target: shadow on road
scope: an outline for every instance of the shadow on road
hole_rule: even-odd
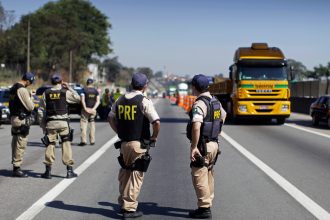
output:
[[[173,217],[188,218],[188,212],[192,210],[178,208],[168,207],[158,206],[158,204],[157,203],[149,202],[140,202],[138,208],[138,210],[142,211],[144,215],[149,215],[168,216]],[[119,205],[117,204],[112,203],[108,202],[99,202],[100,205],[106,206],[110,206],[115,210],[119,211],[120,209]]]
[[[40,175],[41,177],[41,173],[37,173],[31,170],[26,170],[22,169],[24,173],[25,173],[29,176],[27,177],[37,178],[41,178]],[[7,170],[3,169],[1,170],[0,171],[0,176],[11,177],[12,177],[12,170]]]
[[[117,211],[103,208],[98,208],[82,206],[76,205],[66,204],[62,201],[53,201],[46,204],[47,207],[50,207],[65,210],[79,212],[81,213],[96,214],[114,219],[121,219],[121,217],[117,215]]]

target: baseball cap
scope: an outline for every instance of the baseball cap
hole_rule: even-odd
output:
[[[91,78],[88,78],[86,82],[86,84],[91,84],[95,81]]]
[[[32,84],[34,82],[35,78],[34,74],[30,72],[26,72],[22,77],[22,80],[24,80],[28,81]]]
[[[202,74],[197,74],[199,75],[195,75],[192,80],[192,85],[196,87],[196,89],[201,91],[207,89],[209,85],[209,81],[207,77],[206,76]]]
[[[62,78],[60,74],[57,73],[53,75],[52,74],[51,81],[53,84],[57,84],[61,82],[62,80]]]
[[[141,87],[145,86],[148,82],[147,76],[145,74],[141,73],[135,73],[134,75],[133,73],[131,85],[135,87]]]

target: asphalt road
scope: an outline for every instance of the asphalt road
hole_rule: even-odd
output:
[[[215,197],[212,211],[213,219],[237,220],[256,219],[321,219],[322,215],[315,215],[310,211],[311,201],[317,205],[316,212],[325,211],[325,217],[330,210],[330,146],[329,142],[330,131],[324,124],[317,128],[312,127],[310,117],[293,113],[285,125],[263,124],[248,121],[239,125],[225,124],[220,142],[222,153],[215,168]],[[10,125],[3,125],[0,131],[0,200],[0,219],[15,219],[20,216],[24,219],[28,219],[27,213],[34,219],[119,219],[117,212],[118,183],[117,178],[119,166],[117,162],[118,151],[110,145],[115,135],[106,122],[97,122],[96,145],[79,147],[80,137],[79,121],[74,119],[71,125],[76,129],[72,148],[77,170],[81,173],[77,179],[65,180],[66,170],[61,161],[61,149],[57,148],[56,162],[53,167],[54,177],[50,180],[40,179],[40,174],[44,172],[43,158],[45,149],[40,142],[41,130],[38,126],[33,126],[22,168],[28,171],[30,177],[25,179],[11,178],[10,149]],[[153,158],[147,173],[139,199],[139,208],[144,214],[143,219],[186,219],[188,211],[196,208],[196,197],[192,186],[189,165],[189,143],[185,137],[185,128],[188,117],[178,106],[171,106],[168,100],[155,100],[157,109],[161,117],[161,132],[156,148],[150,150]],[[277,178],[257,167],[255,163],[243,155],[239,149],[235,148],[237,144],[247,150],[311,200],[302,199],[299,203],[299,193],[288,194],[279,183],[275,182]],[[36,202],[34,209],[29,209]],[[94,157],[96,151],[99,157]],[[47,199],[40,202],[40,198]]]

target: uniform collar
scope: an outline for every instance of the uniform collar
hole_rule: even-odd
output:
[[[209,91],[201,93],[198,97],[204,96],[211,97],[212,97]]]
[[[131,93],[142,94],[143,94],[142,91],[136,90],[132,90]]]
[[[52,87],[55,89],[61,89],[62,87],[62,85],[61,84],[57,84]]]

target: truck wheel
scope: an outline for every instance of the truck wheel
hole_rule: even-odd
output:
[[[319,124],[319,121],[316,115],[314,114],[313,114],[312,119],[312,123],[315,127],[316,126]]]
[[[328,119],[328,128],[330,128],[330,116]]]
[[[285,122],[285,118],[277,118],[277,124],[280,125],[284,124]]]

